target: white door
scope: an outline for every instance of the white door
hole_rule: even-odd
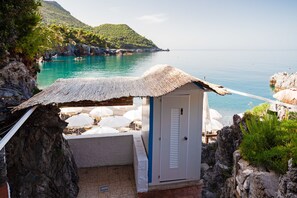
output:
[[[189,105],[189,95],[182,95],[178,96],[166,96],[162,97],[161,124],[160,154],[160,181],[170,181],[186,179],[187,152],[188,139]]]

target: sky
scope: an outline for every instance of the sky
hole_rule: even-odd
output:
[[[99,0],[55,0],[60,4],[75,17],[85,23],[92,26],[96,26],[107,23],[118,24],[126,24],[140,34],[151,40],[160,48],[179,49],[251,49],[297,49],[297,0],[182,0],[151,0],[147,1],[135,0],[111,0],[107,1]]]

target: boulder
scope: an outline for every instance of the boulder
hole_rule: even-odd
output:
[[[67,124],[58,117],[59,109],[50,105],[49,107],[39,107],[29,118],[14,136],[6,146],[7,158],[7,169],[9,181],[11,188],[11,193],[12,197],[42,197],[46,198],[51,197],[76,197],[79,191],[78,184],[78,177],[77,168],[69,146],[66,140],[63,138],[62,133]]]
[[[214,193],[218,197],[224,197],[224,194],[228,194],[223,187],[226,179],[232,175],[233,165],[234,161],[233,160],[233,153],[237,150],[242,139],[242,133],[240,129],[240,125],[244,124],[242,120],[238,115],[233,115],[233,125],[231,126],[225,127],[217,132],[218,134],[216,143],[203,145],[202,150],[202,157],[201,161],[208,164],[210,168],[206,170],[204,169],[201,173],[201,177],[203,178],[204,184],[202,192],[202,197],[207,197],[207,194]],[[232,184],[228,184],[229,188]],[[231,182],[234,182],[233,178]]]
[[[278,186],[278,182],[279,176],[272,172],[253,172],[249,177],[250,186],[249,189],[249,197],[270,198],[276,197],[277,196]]]
[[[278,193],[278,198],[288,197],[289,198],[297,198],[297,167],[293,167],[292,164],[288,163],[290,164],[288,169],[287,173],[281,176],[279,180]]]
[[[27,67],[23,63],[15,61],[10,63],[4,67],[0,71],[0,123],[5,121],[9,119],[11,115],[10,112],[10,108],[18,105],[22,102],[28,99],[33,95],[32,93],[36,86],[35,80]]]
[[[295,73],[290,73],[292,74],[285,72],[279,72],[281,73],[277,73],[270,77],[270,86],[271,86],[275,88],[275,91],[284,90],[282,89],[287,89],[295,87],[297,87],[297,72]]]

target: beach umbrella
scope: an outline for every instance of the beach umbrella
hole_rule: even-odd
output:
[[[80,135],[84,135],[99,134],[104,134],[115,133],[119,133],[119,131],[113,128],[109,127],[95,127],[91,129],[86,131]]]
[[[209,108],[208,101],[208,96],[206,92],[204,92],[203,103],[203,113],[202,128],[203,128],[202,131],[204,133],[213,131],[212,130],[211,125],[211,121]]]
[[[82,112],[83,108],[79,107],[70,107],[66,108],[62,108],[60,109],[62,114],[73,115],[77,114],[81,112]]]
[[[213,109],[209,109],[210,114],[210,118],[214,119],[219,120],[223,117],[222,116],[217,110]]]
[[[223,124],[218,121],[214,119],[211,119],[211,127],[213,131],[221,130],[223,128]]]
[[[68,121],[68,126],[66,127],[74,127],[72,128],[81,127],[87,127],[91,126],[94,122],[93,118],[91,118],[88,114],[82,113],[83,114],[76,115],[71,117],[66,120],[67,123]]]
[[[288,89],[282,90],[273,95],[273,97],[280,101],[284,102],[285,103],[296,105],[297,105],[297,88],[292,88]]]
[[[102,118],[100,122],[97,124],[103,127],[108,127],[117,128],[122,127],[129,126],[129,125],[131,122],[131,120],[125,117],[121,116],[114,116],[110,117],[106,117]]]
[[[140,109],[136,109],[138,110],[131,110],[125,113],[123,116],[133,121],[140,120],[142,119],[142,113]]]
[[[106,107],[94,107],[96,108],[92,109],[93,110],[89,113],[91,117],[97,120],[98,120],[102,117],[110,116],[113,115],[113,111],[110,108]]]

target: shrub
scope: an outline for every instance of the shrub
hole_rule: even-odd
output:
[[[247,130],[242,127],[240,128],[243,132],[243,139],[240,148],[241,153],[244,159],[248,161],[252,164],[258,166],[262,166],[275,171],[279,173],[285,173],[287,169],[287,164],[288,160],[292,158],[295,165],[297,164],[297,125],[296,121],[290,120],[278,121],[277,116],[271,115],[264,115],[261,119],[257,116],[249,116],[249,120],[246,120]]]

